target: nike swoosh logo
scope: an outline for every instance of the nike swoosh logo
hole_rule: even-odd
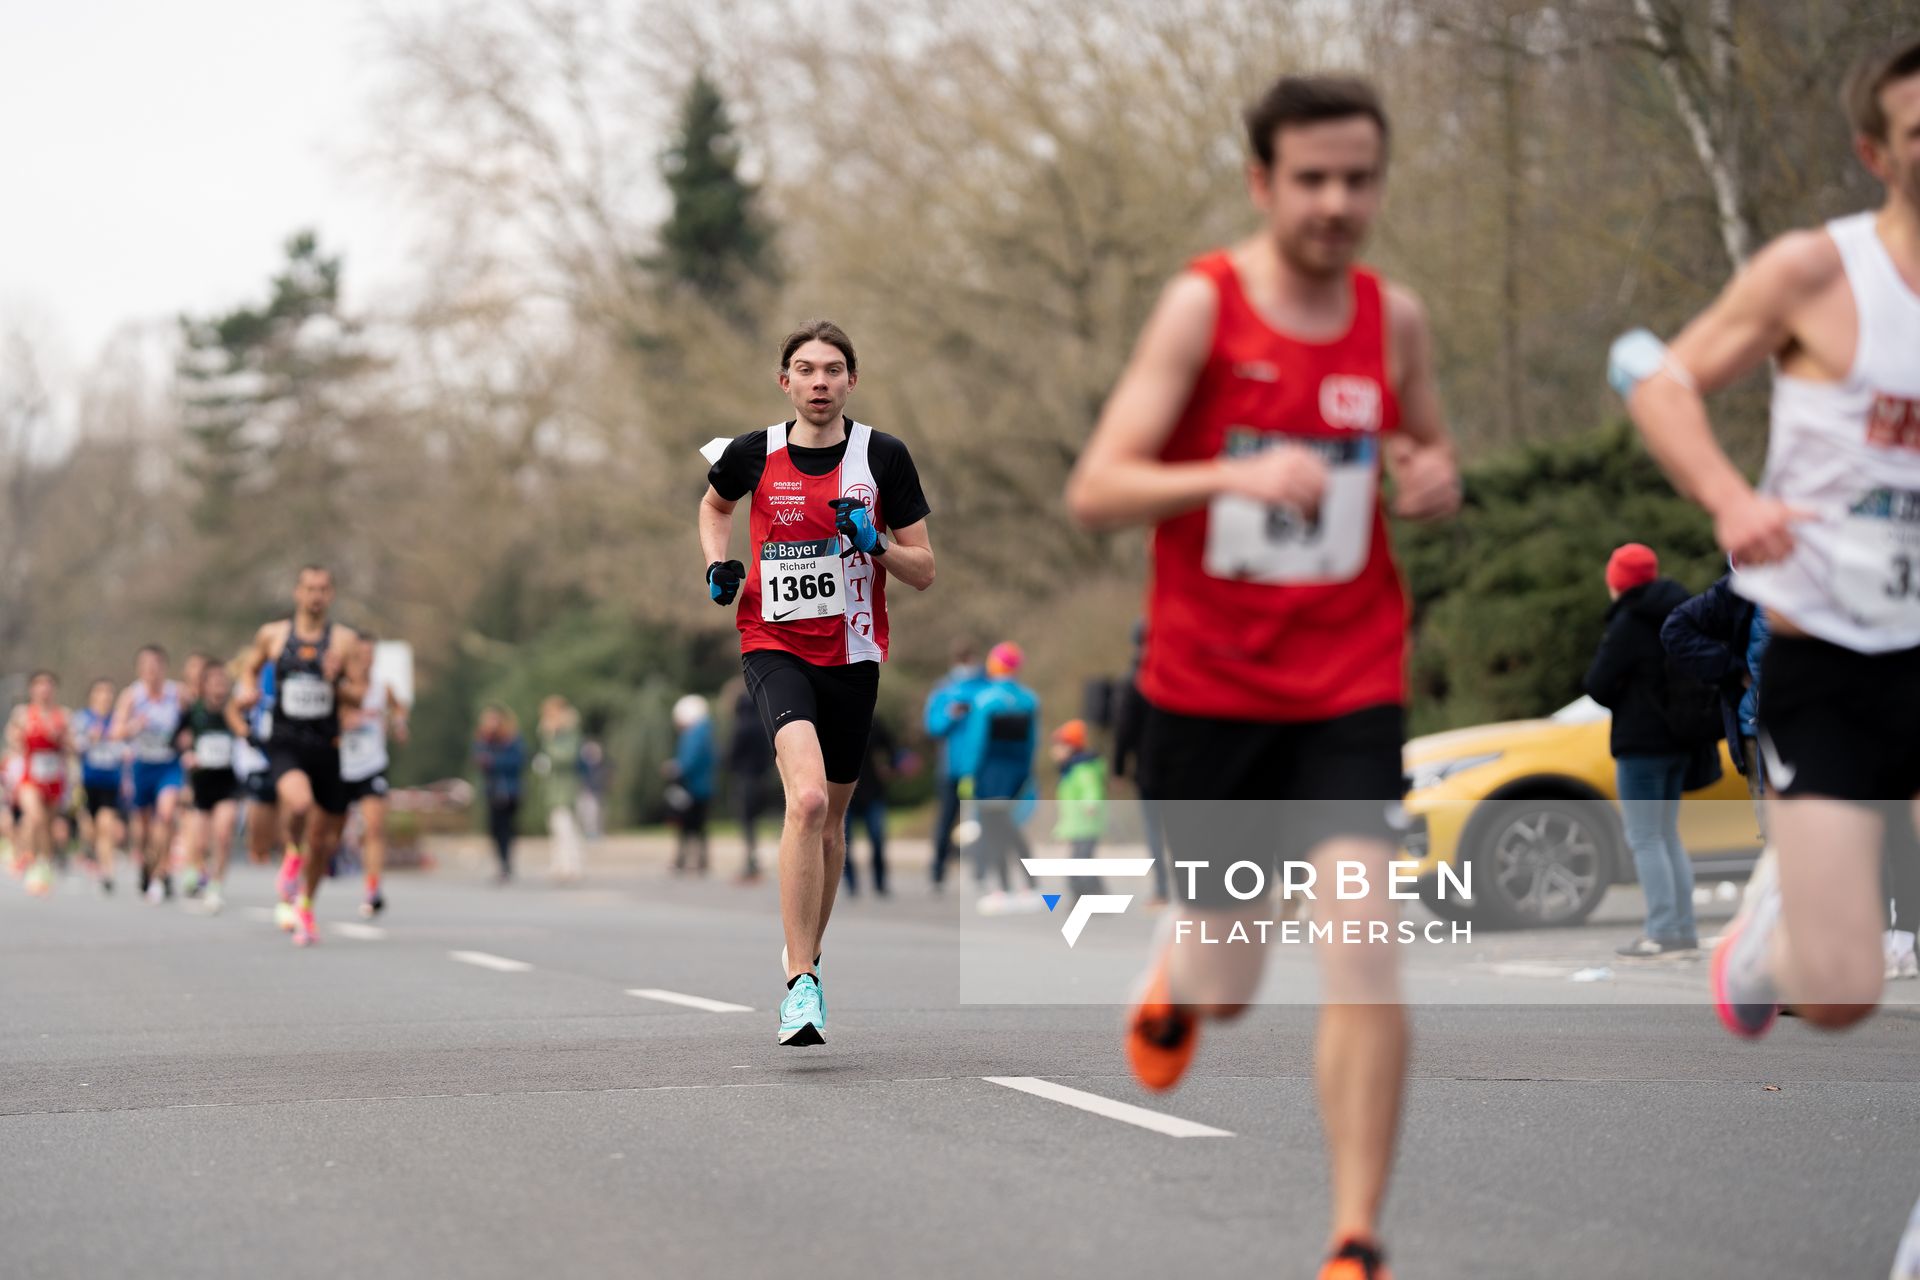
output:
[[[1797,770],[1782,761],[1770,737],[1763,732],[1757,736],[1768,779],[1775,784],[1776,788],[1783,791],[1791,786]]]
[[[772,615],[771,620],[776,622],[784,620],[797,612],[797,607],[784,612]]]

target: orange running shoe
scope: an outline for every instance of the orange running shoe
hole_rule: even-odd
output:
[[[1146,976],[1129,1016],[1126,1038],[1126,1052],[1132,1072],[1143,1087],[1160,1093],[1176,1086],[1189,1067],[1197,1047],[1199,1020],[1192,1012],[1172,1002],[1168,972],[1170,947],[1161,947]]]
[[[1377,1243],[1357,1238],[1349,1238],[1325,1261],[1319,1273],[1320,1280],[1392,1280],[1391,1273],[1386,1264],[1385,1255]]]

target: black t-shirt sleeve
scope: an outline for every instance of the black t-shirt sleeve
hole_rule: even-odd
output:
[[[915,465],[905,444],[897,438],[875,431],[869,444],[869,461],[879,492],[881,508],[888,528],[897,529],[915,524],[930,514],[930,507],[924,495]]]
[[[738,501],[756,487],[764,470],[767,453],[767,431],[762,429],[743,434],[734,438],[708,472],[708,482],[720,497],[729,501]]]

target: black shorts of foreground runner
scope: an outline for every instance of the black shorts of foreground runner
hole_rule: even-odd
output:
[[[787,724],[802,721],[813,723],[821,747],[827,782],[843,784],[857,783],[871,727],[879,683],[880,663],[870,661],[823,667],[781,650],[752,650],[741,655],[745,682],[771,741]]]
[[[1180,715],[1149,707],[1141,752],[1141,785],[1161,800],[1168,850],[1175,861],[1205,861],[1204,869],[1180,870],[1173,877],[1174,897],[1202,907],[1230,907],[1241,901],[1229,893],[1227,872],[1236,861],[1258,865],[1270,890],[1280,885],[1283,864],[1303,860],[1325,841],[1346,836],[1398,845],[1405,712],[1399,706],[1387,704],[1324,720],[1295,723],[1254,722]],[[1243,869],[1231,883],[1244,894],[1256,883],[1253,873]]]
[[[311,785],[315,803],[323,812],[336,817],[346,814],[349,802],[348,791],[340,776],[338,750],[332,743],[303,741],[275,741],[267,751],[269,764],[267,775],[276,794],[282,778],[293,772],[303,773]]]

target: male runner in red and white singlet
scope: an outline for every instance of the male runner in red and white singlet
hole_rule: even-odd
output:
[[[793,419],[734,438],[713,464],[698,520],[710,599],[736,610],[746,684],[771,739],[786,796],[779,865],[785,949],[779,1044],[823,1044],[826,1013],[818,972],[822,942],[845,860],[845,814],[864,758],[889,634],[884,590],[890,574],[923,591],[934,581],[934,559],[925,522],[930,510],[904,443],[842,414],[859,375],[853,343],[837,325],[819,320],[794,331],[783,343],[778,381],[795,411]],[[750,494],[749,561],[725,560],[735,506]]]
[[[1176,876],[1176,914],[1195,923],[1185,936],[1169,926],[1155,953],[1128,1031],[1128,1056],[1143,1085],[1170,1089],[1190,1064],[1203,1017],[1233,1017],[1251,999],[1263,971],[1264,947],[1199,945],[1261,918],[1261,904],[1229,895],[1224,871],[1233,861],[1255,861],[1274,884],[1278,860],[1312,860],[1323,885],[1333,884],[1335,864],[1363,865],[1370,893],[1354,900],[1317,893],[1315,924],[1393,922],[1398,905],[1386,898],[1402,778],[1408,608],[1377,492],[1382,461],[1396,482],[1395,514],[1418,519],[1448,516],[1459,506],[1459,479],[1433,380],[1427,319],[1414,295],[1353,264],[1382,200],[1388,124],[1373,88],[1357,79],[1284,77],[1247,111],[1250,193],[1266,224],[1253,239],[1197,260],[1165,290],[1068,486],[1069,507],[1084,526],[1152,525],[1152,573],[1140,687],[1149,708],[1139,770],[1143,794],[1162,802],[1170,857],[1210,864]],[[1320,945],[1323,986],[1316,1073],[1332,1168],[1333,1224],[1326,1280],[1374,1280],[1388,1273],[1374,1232],[1392,1161],[1409,1038],[1391,946]]]

